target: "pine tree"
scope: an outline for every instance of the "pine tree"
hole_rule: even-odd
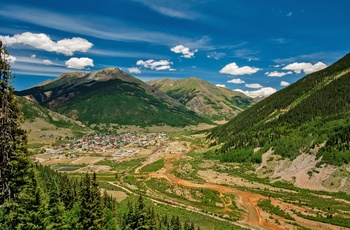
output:
[[[8,60],[9,54],[0,40],[0,101],[1,105],[0,118],[0,205],[1,210],[0,213],[3,220],[0,224],[0,229],[39,229],[43,226],[42,221],[44,211],[42,205],[42,192],[38,185],[38,179],[34,167],[30,161],[26,145],[27,139],[25,131],[19,127],[23,119],[15,97],[13,92],[14,90],[11,84],[12,75],[10,69],[10,65]]]
[[[18,195],[21,187],[25,181],[25,177],[21,176],[21,175],[26,173],[31,168],[27,155],[25,131],[19,127],[22,120],[20,111],[13,93],[14,90],[10,84],[11,83],[12,75],[10,69],[10,65],[8,62],[9,53],[7,52],[6,48],[2,46],[2,42],[0,40],[0,101],[1,105],[0,118],[0,127],[1,125],[0,134],[0,205]]]

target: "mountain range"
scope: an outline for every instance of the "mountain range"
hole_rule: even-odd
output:
[[[44,82],[32,88],[21,91],[16,91],[15,94],[68,117],[81,122],[91,127],[100,124],[138,125],[139,126],[162,125],[178,126],[195,125],[199,123],[207,123],[212,124],[211,118],[231,118],[248,106],[252,104],[252,100],[244,95],[239,93],[217,87],[207,82],[197,79],[189,79],[184,81],[192,82],[191,92],[188,91],[188,87],[183,90],[183,84],[178,84],[177,89],[173,88],[173,92],[177,91],[180,94],[171,93],[160,90],[160,85],[153,86],[142,81],[124,72],[118,68],[107,68],[102,70],[94,71],[90,73],[78,72],[67,73],[63,74],[53,81]],[[205,106],[192,105],[194,98]],[[186,102],[186,97],[193,99]],[[204,113],[199,111],[210,111],[210,113]]]
[[[229,120],[245,109],[254,104],[253,99],[242,93],[225,88],[216,86],[204,80],[193,77],[177,80],[169,79],[163,79],[146,82],[149,84],[160,90],[169,96],[173,98],[191,110],[202,116],[215,120],[222,120],[224,119]]]

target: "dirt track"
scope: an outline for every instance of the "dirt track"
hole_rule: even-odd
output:
[[[283,229],[271,222],[266,222],[260,215],[259,210],[257,206],[258,200],[261,198],[267,198],[260,195],[254,194],[249,193],[237,190],[236,189],[221,185],[212,183],[197,184],[190,181],[184,180],[177,177],[170,173],[173,168],[171,161],[176,157],[177,158],[182,156],[178,155],[167,155],[166,158],[167,158],[165,166],[165,170],[160,172],[150,174],[150,177],[157,178],[166,178],[169,182],[187,187],[196,188],[201,188],[213,190],[220,192],[218,193],[233,194],[238,196],[242,206],[247,212],[245,219],[246,223],[255,228],[265,228],[278,230]]]
[[[150,178],[163,178],[172,183],[192,188],[200,188],[213,190],[217,191],[221,194],[234,194],[237,198],[235,201],[238,206],[246,210],[245,220],[240,222],[240,224],[248,224],[253,229],[270,229],[274,230],[287,229],[292,229],[296,226],[289,225],[288,227],[279,225],[268,219],[269,214],[261,210],[258,206],[259,199],[269,199],[266,197],[261,195],[243,191],[230,187],[214,183],[207,182],[203,184],[198,184],[188,180],[181,179],[170,173],[174,167],[172,162],[187,156],[185,153],[178,153],[176,154],[164,154],[162,156],[165,160],[165,167],[157,172],[148,174]],[[312,229],[318,229],[339,230],[344,228],[328,224],[318,222],[302,218],[295,215],[296,214],[289,213],[294,217],[299,225]],[[307,208],[304,208],[290,204],[287,204],[282,201],[277,199],[269,198],[272,203],[281,207],[289,206],[291,208],[301,211],[307,211]],[[280,221],[286,221],[285,218],[274,215],[274,218]]]

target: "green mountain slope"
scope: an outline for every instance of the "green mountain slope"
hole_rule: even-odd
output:
[[[183,126],[191,124],[196,124],[209,121],[190,111],[172,98],[117,68],[108,68],[103,70],[86,73],[77,72],[64,74],[55,80],[23,91],[16,92],[17,95],[25,97],[55,111],[82,122],[88,125],[102,123],[107,124],[138,125],[142,126],[163,124],[175,126]]]
[[[78,122],[58,113],[54,112],[33,102],[21,97],[17,97],[18,103],[21,110],[23,114],[24,120],[22,127],[23,128],[28,131],[28,137],[30,145],[53,144],[57,139],[67,137],[80,136],[84,134],[92,132],[92,130]]]
[[[260,161],[262,152],[273,147],[275,153],[285,157],[294,158],[301,152],[308,152],[316,146],[321,148],[317,151],[317,157],[322,157],[322,162],[335,165],[346,164],[350,162],[350,60],[350,53],[326,69],[306,76],[290,86],[274,94],[243,112],[226,124],[213,129],[208,136],[218,143],[223,143],[220,152],[225,154],[226,160],[241,161]],[[263,147],[259,154],[253,154],[253,147]]]
[[[218,87],[204,80],[192,77],[190,78],[177,80],[169,79],[165,79],[150,81],[147,83],[154,86],[181,103],[191,110],[201,115],[215,120],[230,119],[232,118],[253,104],[253,99],[250,98],[242,93],[233,91],[222,87]]]

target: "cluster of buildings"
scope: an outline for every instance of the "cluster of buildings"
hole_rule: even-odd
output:
[[[128,150],[124,150],[123,147],[137,147],[146,148],[149,146],[158,146],[165,142],[168,138],[168,134],[163,132],[161,133],[153,133],[131,132],[114,135],[104,133],[91,135],[87,135],[70,141],[70,143],[63,144],[55,147],[54,152],[65,152],[69,151],[76,152],[81,152],[110,153],[114,153],[133,154]]]

